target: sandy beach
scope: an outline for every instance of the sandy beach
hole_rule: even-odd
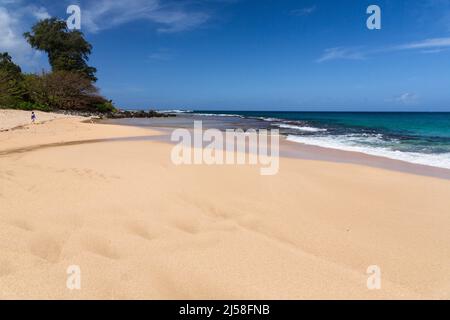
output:
[[[0,131],[4,131],[23,126],[30,124],[31,116],[31,112],[24,111],[18,110],[0,110]],[[36,123],[38,124],[57,119],[66,118],[71,117],[66,115],[61,114],[35,111],[36,117]]]
[[[450,180],[354,164],[281,157],[278,175],[261,177],[258,166],[244,165],[239,166],[173,165],[170,156],[172,145],[154,139],[159,133],[153,129],[86,122],[85,118],[46,114],[37,117],[46,123],[25,126],[30,113],[15,111],[1,112],[0,129],[20,128],[0,133],[0,299],[405,299],[450,299]],[[66,286],[68,266],[79,265],[81,272],[81,290],[69,290]],[[381,270],[381,290],[367,289],[367,267],[377,265]]]

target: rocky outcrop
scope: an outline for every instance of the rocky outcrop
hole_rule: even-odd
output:
[[[87,117],[95,117],[105,119],[112,119],[135,118],[144,118],[167,117],[174,117],[174,114],[162,113],[155,111],[151,110],[147,111],[141,110],[118,110],[114,112],[104,113],[97,112],[79,111],[70,111],[64,110],[66,111],[60,111],[59,113],[67,114],[71,115]]]
[[[144,118],[165,117],[172,117],[176,115],[170,114],[157,112],[152,110],[148,111],[140,110],[133,111],[127,110],[119,110],[119,111],[112,113],[105,114],[107,118],[117,119],[124,118]]]

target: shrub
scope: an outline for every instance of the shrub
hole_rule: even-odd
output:
[[[102,113],[107,113],[116,112],[117,110],[114,106],[111,101],[108,101],[98,104],[95,105],[95,110]]]
[[[48,106],[44,104],[36,103],[26,101],[22,101],[10,106],[11,109],[15,109],[31,111],[37,110],[40,111],[49,112],[54,110]]]
[[[108,112],[114,108],[110,102],[98,94],[98,90],[88,78],[77,72],[59,71],[37,75],[26,75],[24,81],[29,100],[39,104],[46,105],[53,109],[66,110],[95,111]]]
[[[22,82],[23,78],[22,76],[20,67],[14,64],[11,58],[8,53],[0,53],[0,105],[7,107],[13,105],[19,101],[22,101],[26,90],[23,87]]]
[[[10,108],[28,110],[40,110],[44,111],[59,110],[71,110],[107,113],[115,112],[116,110],[111,101],[107,100],[98,93],[98,90],[93,83],[93,79],[80,70],[55,70],[52,72],[43,72],[40,74],[22,74],[20,67],[14,64],[8,53],[0,53],[0,108]]]

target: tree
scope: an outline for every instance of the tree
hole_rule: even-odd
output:
[[[10,88],[9,79],[8,81],[9,75],[5,71],[0,69],[0,107],[4,106],[9,104],[11,97],[9,93]]]
[[[6,52],[2,52],[4,53],[0,53],[0,70],[1,70],[7,73],[11,78],[15,78],[17,79],[20,77],[21,73],[21,68],[13,62],[11,56]]]
[[[44,73],[40,75],[26,75],[24,81],[27,91],[30,95],[31,100],[36,103],[48,106],[53,109],[72,110],[89,110],[93,111],[97,109],[99,105],[105,104],[108,101],[98,94],[98,89],[94,86],[90,80],[81,74],[67,71],[55,71],[51,73]]]
[[[33,48],[47,52],[49,58],[49,62],[52,67],[52,72],[39,74],[22,74],[21,68],[13,62],[11,56],[7,53],[0,53],[0,107],[16,108],[26,110],[39,110],[48,111],[56,109],[90,111],[106,113],[115,111],[113,104],[98,93],[98,89],[94,85],[96,68],[90,67],[87,63],[92,47],[84,38],[81,32],[68,30],[66,22],[53,18],[40,21],[33,27],[31,32],[23,34]]]
[[[77,30],[69,30],[65,21],[54,18],[50,18],[41,21],[34,25],[31,32],[24,33],[24,36],[31,46],[36,49],[46,52],[53,71],[67,71],[79,73],[91,81],[95,82],[98,79],[95,77],[96,69],[88,65],[89,56],[91,53],[92,45],[84,39],[83,33]]]
[[[25,94],[25,91],[22,84],[23,77],[21,72],[21,68],[13,62],[11,56],[7,52],[3,53],[0,53],[0,105],[7,106],[13,104],[22,99]]]

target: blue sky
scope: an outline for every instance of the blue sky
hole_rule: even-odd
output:
[[[270,110],[407,110],[450,111],[450,0],[296,0],[188,0],[184,1],[144,0],[115,1],[111,0],[56,1],[0,0],[0,51],[8,51],[26,72],[34,72],[48,68],[45,55],[31,49],[20,35],[38,20],[50,16],[67,19],[66,7],[71,4],[79,4],[82,13],[81,30],[95,47],[89,63],[98,69],[98,86],[103,94],[114,101],[120,107],[128,108]],[[372,4],[379,5],[382,11],[382,30],[370,30],[366,28],[367,7]]]

